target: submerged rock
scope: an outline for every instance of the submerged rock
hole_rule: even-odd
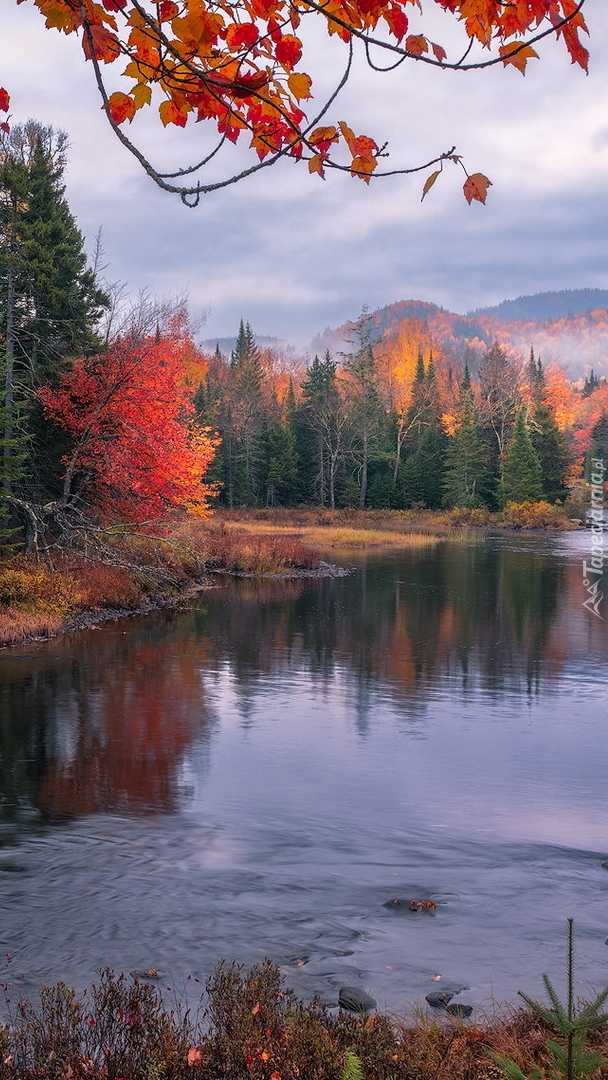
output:
[[[473,1010],[473,1006],[462,1003],[455,1003],[447,1005],[446,1011],[451,1015],[457,1017],[465,1018],[470,1016]]]
[[[439,1008],[446,1009],[454,994],[446,991],[435,991],[426,995],[425,1001],[434,1008]]]
[[[389,910],[418,912],[425,910],[432,913],[436,910],[437,905],[435,901],[431,899],[414,899],[394,898],[385,902],[381,905]]]
[[[377,1002],[368,994],[364,991],[356,987],[343,987],[339,989],[338,1003],[340,1007],[356,1013],[366,1013],[376,1008]]]

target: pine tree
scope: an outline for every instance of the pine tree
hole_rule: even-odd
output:
[[[519,503],[539,500],[543,494],[541,466],[530,436],[526,421],[525,409],[521,408],[517,415],[512,437],[507,447],[504,461],[502,485],[502,497],[504,503],[511,501]]]

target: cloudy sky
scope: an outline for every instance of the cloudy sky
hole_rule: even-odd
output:
[[[107,280],[125,282],[134,294],[143,289],[162,296],[188,290],[193,314],[207,313],[204,337],[232,336],[242,315],[259,335],[274,335],[304,346],[319,331],[357,316],[365,304],[372,309],[402,299],[424,299],[460,312],[519,295],[557,288],[608,287],[608,6],[604,0],[587,0],[586,15],[590,31],[590,75],[571,65],[563,47],[547,41],[541,47],[541,60],[530,62],[525,78],[513,69],[459,75],[406,64],[391,75],[375,76],[360,63],[333,120],[346,119],[355,130],[389,142],[390,166],[419,164],[456,144],[470,172],[482,171],[492,179],[487,205],[466,205],[461,189],[464,173],[451,167],[420,204],[423,176],[392,178],[369,185],[345,176],[310,177],[305,169],[287,163],[203,199],[197,209],[188,209],[175,197],[159,191],[118,143],[103,117],[90,63],[85,64],[78,41],[48,30],[31,1],[1,0],[0,81],[11,93],[13,123],[32,117],[67,132],[71,142],[66,195],[90,246],[101,227]],[[167,133],[150,116],[137,136],[153,146],[159,162],[179,166],[196,157],[199,129]],[[321,42],[312,44],[317,64],[325,73],[337,70],[333,51]]]

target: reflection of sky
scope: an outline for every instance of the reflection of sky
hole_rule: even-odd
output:
[[[280,678],[248,681],[246,707],[230,672],[206,676],[207,689],[220,720],[210,774],[204,782],[204,802],[249,812],[252,816],[303,817],[317,806],[337,819],[350,820],[359,801],[364,816],[391,814],[425,826],[512,839],[540,840],[601,849],[606,841],[605,806],[605,764],[608,757],[608,688],[600,666],[590,666],[583,686],[574,673],[567,672],[559,687],[530,698],[503,690],[501,703],[483,691],[452,695],[446,686],[430,687],[424,713],[409,714],[406,703],[397,705],[378,687],[371,688],[363,708],[350,678],[338,669],[324,690],[315,690],[301,672],[283,673]]]

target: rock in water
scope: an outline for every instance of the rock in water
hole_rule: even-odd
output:
[[[364,991],[356,987],[343,987],[339,989],[338,1004],[343,1008],[356,1013],[366,1013],[376,1008],[377,1004],[375,1000],[368,994]]]
[[[473,1006],[462,1003],[455,1003],[447,1005],[446,1011],[451,1015],[456,1017],[465,1018],[470,1016],[473,1010]]]
[[[446,1009],[453,996],[453,993],[437,991],[436,992],[432,992],[425,996],[428,1004],[435,1008]]]

